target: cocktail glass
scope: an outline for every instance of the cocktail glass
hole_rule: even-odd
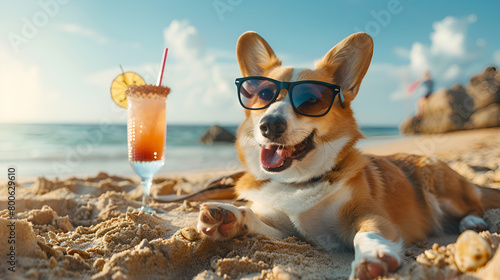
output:
[[[126,91],[128,104],[127,132],[128,144],[128,156],[131,164],[136,173],[140,176],[143,193],[142,205],[141,210],[152,213],[153,211],[149,204],[152,180],[155,175],[164,164],[165,147],[166,137],[166,99],[170,89],[163,86],[144,85],[138,86],[134,85],[128,87]]]

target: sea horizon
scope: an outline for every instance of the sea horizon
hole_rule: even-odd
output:
[[[133,177],[137,177],[128,161],[126,124],[112,124],[52,123],[24,124],[0,124],[0,166],[15,166],[21,179],[31,179],[37,176],[43,176],[47,178],[65,178],[73,176],[92,176],[101,171],[114,175]],[[213,125],[203,124],[168,124],[165,157],[165,164],[157,174],[173,175],[179,173],[219,171],[227,170],[229,172],[242,167],[237,157],[233,143],[220,143],[212,145],[202,144],[198,139]],[[374,145],[402,137],[396,126],[365,126],[361,128],[367,139],[361,139],[357,146]],[[216,124],[235,134],[239,125]]]

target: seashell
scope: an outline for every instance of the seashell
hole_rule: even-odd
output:
[[[471,230],[467,230],[462,233],[458,238],[456,243],[455,254],[455,261],[458,268],[462,272],[474,271],[477,269],[485,265],[491,257],[492,253],[492,250],[488,242],[476,232]]]

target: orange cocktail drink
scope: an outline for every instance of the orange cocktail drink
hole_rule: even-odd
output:
[[[128,96],[128,136],[129,150],[128,154],[131,161],[155,161],[164,159],[164,155],[166,131],[166,96],[162,96],[154,94],[147,96]]]
[[[152,179],[159,169],[163,166],[164,162],[166,135],[166,98],[171,89],[163,86],[142,85],[140,86],[135,85],[127,87],[126,91],[128,106],[127,131],[128,145],[128,155],[130,163],[136,172],[141,178],[144,193],[143,200],[144,207],[148,208],[149,197]]]

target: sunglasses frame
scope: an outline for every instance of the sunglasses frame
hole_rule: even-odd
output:
[[[321,117],[326,115],[330,111],[336,97],[338,95],[340,99],[340,105],[343,110],[344,108],[344,99],[341,88],[340,86],[333,84],[319,81],[311,80],[305,80],[290,82],[284,82],[275,80],[270,78],[259,76],[250,76],[248,77],[237,78],[235,81],[235,85],[237,86],[237,92],[240,105],[244,108],[248,110],[260,110],[268,108],[273,102],[275,102],[279,94],[282,89],[286,89],[291,103],[294,110],[298,114],[310,117]],[[306,114],[301,112],[296,108],[292,98],[293,92],[294,87],[300,84],[307,84],[305,83],[313,84],[317,84],[325,86],[331,89],[334,95],[331,101],[327,110],[323,113],[318,115],[314,115]],[[240,90],[243,83],[248,80],[253,80],[251,79],[265,80],[273,82],[277,87],[277,89],[273,96],[271,100],[268,104],[261,108],[250,108],[244,105],[243,101],[241,99],[241,95]]]

